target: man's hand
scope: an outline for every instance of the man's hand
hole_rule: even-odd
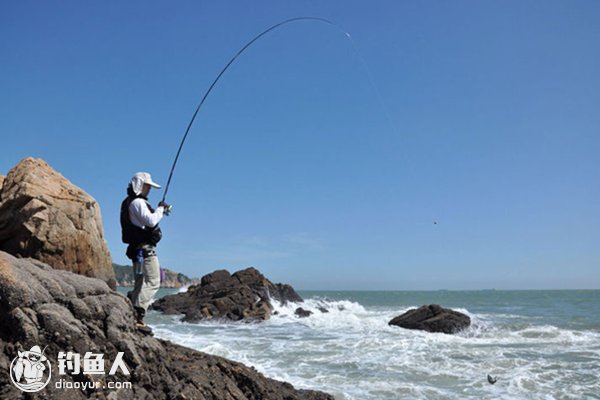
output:
[[[169,216],[171,211],[173,207],[173,206],[161,201],[159,204],[159,207],[163,207],[165,215]]]

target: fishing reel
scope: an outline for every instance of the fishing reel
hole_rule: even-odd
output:
[[[159,206],[162,206],[164,210],[164,214],[167,216],[169,216],[173,208],[173,206],[168,204],[164,202],[160,202]]]

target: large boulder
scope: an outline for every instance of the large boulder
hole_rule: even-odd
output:
[[[302,302],[303,300],[289,284],[274,284],[263,276],[256,268],[248,268],[231,274],[226,270],[218,270],[202,277],[201,283],[190,287],[187,292],[166,296],[153,303],[153,308],[171,314],[180,313],[184,314],[183,321],[192,322],[208,319],[253,320],[258,321],[269,319],[273,310],[272,300],[285,304],[289,302]]]
[[[100,209],[97,202],[88,194],[70,182],[40,159],[26,158],[17,164],[6,176],[0,194],[0,249],[18,257],[31,257],[47,263],[53,267],[104,280],[114,289],[116,285],[110,253],[104,236]]]
[[[0,371],[0,398],[5,399],[148,399],[246,400],[251,399],[294,400],[333,400],[332,396],[321,392],[295,389],[292,385],[267,378],[253,369],[238,363],[183,347],[138,331],[134,326],[133,307],[127,299],[109,288],[104,281],[54,269],[34,259],[18,259],[0,250]],[[8,372],[19,351],[26,351],[39,345],[50,364],[51,375],[49,384],[37,394],[24,393],[14,386]],[[84,373],[85,363],[81,368],[81,372],[73,375],[72,367],[60,374],[58,366],[59,351],[80,353],[82,360],[86,352],[103,353],[107,373],[119,352],[123,352],[123,360],[129,376],[120,368],[116,375]],[[55,388],[61,381],[63,386],[96,382],[99,388],[89,390]],[[108,382],[131,382],[133,387],[115,390],[108,389]],[[48,379],[47,370],[42,377]]]
[[[470,317],[462,313],[449,309],[444,308],[435,304],[422,306],[416,309],[412,309],[396,317],[389,321],[389,325],[393,325],[408,329],[413,329],[422,330],[430,332],[440,332],[448,334],[452,334],[469,327],[471,322]]]

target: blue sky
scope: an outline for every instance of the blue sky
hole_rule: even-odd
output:
[[[180,138],[202,94],[228,59],[256,33],[286,18],[309,15],[330,18],[351,33],[367,68],[342,34],[330,26],[314,22],[291,23],[257,42],[228,70],[201,111],[182,154],[168,195],[175,212],[161,224],[165,235],[158,252],[163,265],[196,277],[218,268],[257,267],[274,281],[288,282],[301,289],[447,289],[600,288],[600,159],[600,4],[596,1],[392,1],[202,2],[198,1],[4,2],[0,14],[0,173],[4,174],[25,156],[41,157],[100,202],[107,240],[115,262],[126,263],[117,214],[128,180],[136,171],[148,171],[164,185]],[[162,192],[152,192],[151,202],[159,202]]]

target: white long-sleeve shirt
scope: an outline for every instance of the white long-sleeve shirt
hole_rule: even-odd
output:
[[[144,229],[147,227],[152,228],[158,224],[163,217],[164,213],[164,208],[160,206],[152,213],[149,208],[145,200],[141,198],[136,198],[130,203],[129,210],[129,214],[130,220],[134,225]]]

